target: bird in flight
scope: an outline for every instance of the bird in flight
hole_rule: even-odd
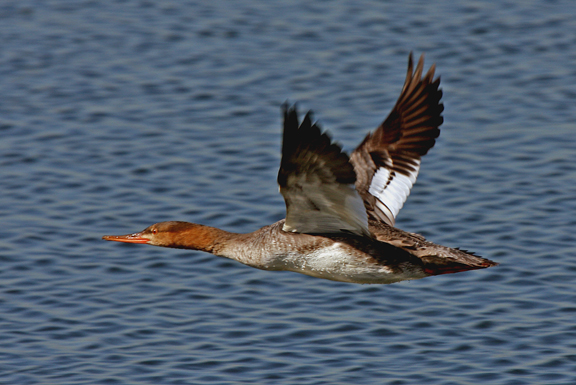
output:
[[[330,280],[366,284],[385,284],[437,275],[491,267],[498,264],[466,251],[435,244],[418,235],[394,227],[395,219],[407,198],[419,172],[421,159],[434,145],[443,121],[440,84],[440,78],[434,79],[435,65],[424,74],[424,61],[422,55],[415,67],[410,53],[406,79],[399,98],[388,116],[373,133],[369,133],[349,157],[322,129],[309,112],[300,120],[295,106],[283,104],[283,134],[282,157],[277,180],[286,205],[286,218],[248,234],[235,233],[199,224],[179,221],[159,222],[140,232],[118,236],[103,236],[105,240],[203,251],[238,261],[249,266],[265,270],[287,270]]]

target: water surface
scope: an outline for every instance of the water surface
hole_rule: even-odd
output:
[[[372,1],[272,2],[254,0],[197,2],[4,1],[0,7],[0,136],[0,214],[4,223],[0,246],[0,383],[11,384],[532,384],[576,384],[576,252],[574,231],[576,206],[576,69],[576,6],[570,1],[481,2],[473,1]],[[436,146],[424,159],[420,177],[398,219],[398,227],[423,234],[433,242],[470,249],[502,264],[495,268],[383,286],[366,286],[333,282],[287,272],[264,272],[202,253],[103,242],[101,235],[133,232],[164,219],[186,220],[246,233],[284,217],[284,204],[275,184],[280,148],[280,103],[297,100],[302,110],[313,109],[318,120],[349,151],[386,116],[400,92],[409,52],[426,53],[427,64],[436,63],[444,91],[445,123]]]

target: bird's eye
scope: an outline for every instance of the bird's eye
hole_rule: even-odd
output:
[[[153,229],[152,232],[153,234],[157,234],[158,230],[157,229]]]

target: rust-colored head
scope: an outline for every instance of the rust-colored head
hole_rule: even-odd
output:
[[[192,223],[177,221],[170,221],[153,224],[141,232],[125,235],[115,236],[111,235],[107,236],[102,236],[104,240],[128,243],[134,243],[147,244],[156,246],[200,250],[211,252],[215,239],[225,233],[224,231],[210,227]]]

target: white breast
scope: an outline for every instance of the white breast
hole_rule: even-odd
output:
[[[351,250],[350,246],[340,243],[335,243],[329,246],[319,248],[307,254],[291,252],[275,259],[273,270],[285,270],[297,272],[315,277],[338,281],[360,283],[391,283],[408,279],[415,279],[424,277],[421,272],[415,272],[409,269],[399,274],[394,272],[391,268],[384,265],[375,263],[373,258],[355,250]]]

